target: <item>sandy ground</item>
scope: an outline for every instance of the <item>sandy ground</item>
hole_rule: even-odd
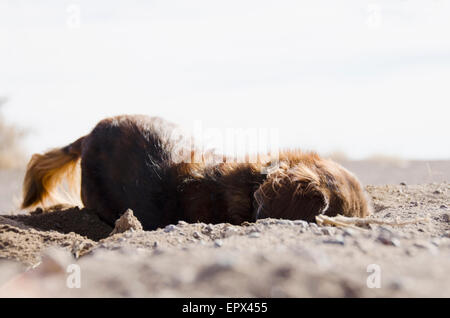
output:
[[[20,188],[20,172],[3,174],[1,188],[10,190],[2,193],[4,212],[0,219],[0,296],[51,297],[136,297],[246,297],[450,297],[450,276],[446,273],[450,267],[450,205],[449,162],[419,163],[391,163],[382,165],[371,162],[356,162],[352,168],[366,185],[366,189],[372,198],[375,212],[369,219],[387,222],[417,222],[401,226],[371,224],[368,228],[337,228],[296,221],[267,219],[239,226],[178,223],[159,230],[143,232],[130,214],[123,218],[114,230],[100,221],[92,212],[75,208],[43,213],[39,210],[32,214],[20,215],[11,212],[12,187]],[[393,185],[379,185],[385,182]]]

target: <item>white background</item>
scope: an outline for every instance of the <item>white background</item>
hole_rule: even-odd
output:
[[[450,102],[450,1],[442,0],[419,1],[401,0],[372,1],[356,0],[335,1],[261,0],[133,0],[72,1],[52,0],[32,1],[0,0],[0,95],[10,99],[4,110],[10,120],[32,130],[26,144],[31,152],[64,145],[87,133],[103,117],[123,113],[142,113],[162,116],[189,129],[195,121],[202,120],[203,126],[223,129],[230,127],[259,127],[279,129],[282,146],[299,147],[326,152],[341,150],[355,159],[381,153],[405,158],[428,159],[450,159]]]

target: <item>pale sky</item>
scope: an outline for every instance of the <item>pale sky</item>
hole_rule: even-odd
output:
[[[189,129],[199,120],[205,128],[270,128],[279,130],[281,146],[311,149],[321,152],[342,151],[355,158],[381,154],[418,159],[450,159],[450,0],[411,1],[407,0],[368,1],[360,0],[327,1],[321,0],[238,0],[219,1],[215,0],[100,0],[44,0],[40,1],[0,0],[0,96],[7,96],[9,101],[4,110],[8,119],[33,131],[25,143],[30,152],[39,152],[55,146],[63,146],[86,134],[104,117],[124,113],[141,113],[161,116]]]

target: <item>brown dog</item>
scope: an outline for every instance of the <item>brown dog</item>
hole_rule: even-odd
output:
[[[317,214],[355,216],[364,217],[370,213],[369,202],[358,181],[350,172],[334,162],[320,158],[317,154],[294,151],[281,152],[277,168],[267,174],[262,173],[263,169],[274,163],[269,160],[260,160],[256,163],[229,163],[209,164],[204,156],[199,163],[186,162],[186,152],[191,159],[199,153],[187,147],[186,138],[172,138],[177,127],[161,119],[142,116],[119,116],[101,121],[90,134],[63,148],[50,151],[42,155],[34,155],[30,161],[24,181],[24,191],[23,208],[43,204],[52,194],[63,177],[77,184],[75,168],[81,157],[81,199],[86,208],[96,211],[101,219],[111,225],[126,209],[131,208],[146,230],[155,229],[178,221],[214,223],[228,222],[235,224],[267,217],[314,221]]]

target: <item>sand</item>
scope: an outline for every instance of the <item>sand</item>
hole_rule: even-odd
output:
[[[130,210],[114,229],[103,223],[91,211],[75,208],[59,208],[51,212],[36,211],[30,214],[16,215],[5,213],[0,218],[0,297],[292,297],[450,297],[450,276],[446,274],[450,265],[450,184],[439,180],[433,183],[365,186],[374,203],[374,214],[368,219],[395,222],[422,220],[405,226],[375,225],[359,229],[338,228],[297,221],[266,219],[238,226],[227,224],[189,224],[182,222],[154,231],[142,231]]]

